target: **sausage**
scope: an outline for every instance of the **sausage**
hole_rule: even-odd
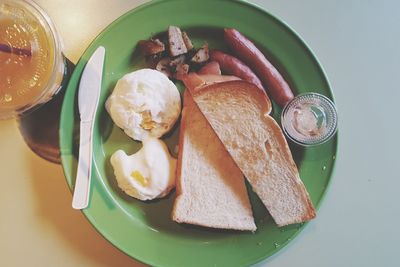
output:
[[[218,62],[222,71],[226,74],[233,75],[254,84],[259,88],[264,89],[264,88],[260,80],[248,66],[238,59],[232,56],[216,50],[213,50],[210,54],[211,60]]]
[[[231,48],[235,55],[249,65],[258,76],[267,88],[270,95],[276,103],[282,107],[294,97],[293,93],[288,84],[274,66],[270,63],[259,49],[250,40],[235,29],[224,29],[224,38],[227,45]]]
[[[198,74],[194,72],[190,72],[182,77],[182,82],[184,83],[185,87],[189,89],[191,93],[192,92],[196,91],[195,90],[211,84],[228,81],[239,80],[240,80],[240,78],[233,76],[222,75],[210,74]]]
[[[221,75],[221,71],[219,63],[215,61],[210,61],[201,68],[197,73],[200,74],[212,74]]]

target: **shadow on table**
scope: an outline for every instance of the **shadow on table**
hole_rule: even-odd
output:
[[[26,155],[30,170],[33,179],[32,184],[33,190],[36,197],[36,208],[35,212],[38,218],[44,221],[45,224],[53,228],[57,231],[58,237],[67,243],[69,247],[75,249],[75,254],[81,255],[90,259],[90,261],[102,266],[145,266],[126,255],[113,246],[106,240],[93,228],[80,211],[73,210],[71,206],[72,195],[63,176],[61,166],[44,161],[32,153]]]

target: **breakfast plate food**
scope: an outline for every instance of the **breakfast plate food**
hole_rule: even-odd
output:
[[[246,224],[245,231],[218,229],[228,227],[204,227],[181,223],[178,212],[173,213],[176,192],[183,189],[171,190],[170,184],[166,183],[167,191],[157,191],[157,199],[144,194],[133,193],[127,194],[127,190],[121,189],[121,180],[116,180],[114,168],[119,159],[126,159],[126,154],[146,155],[151,158],[156,150],[163,154],[164,162],[174,162],[183,149],[178,138],[183,127],[188,134],[196,135],[199,124],[193,124],[195,102],[185,101],[188,94],[183,83],[177,79],[173,79],[183,101],[183,106],[193,114],[171,119],[166,133],[158,134],[159,141],[142,139],[142,132],[132,132],[114,123],[110,104],[106,104],[123,76],[149,67],[138,44],[140,40],[148,40],[164,32],[171,25],[176,25],[188,35],[194,47],[204,48],[206,43],[209,49],[227,52],[229,48],[224,40],[224,28],[235,28],[253,41],[279,71],[293,90],[294,95],[311,91],[333,98],[327,79],[318,61],[301,39],[283,23],[263,10],[248,3],[236,1],[156,1],[139,7],[122,16],[99,35],[86,51],[77,65],[69,83],[62,108],[60,128],[60,145],[62,162],[68,185],[73,188],[76,174],[79,138],[79,117],[77,107],[78,87],[83,68],[94,50],[101,45],[106,49],[101,95],[94,128],[93,144],[94,148],[92,182],[89,206],[83,212],[96,229],[113,244],[127,254],[147,264],[158,266],[242,266],[255,263],[273,254],[290,242],[307,224],[288,219],[271,209],[274,220],[263,204],[268,197],[252,192],[251,180],[242,187],[249,202],[247,210],[253,223]],[[307,190],[311,206],[318,207],[329,183],[335,162],[337,140],[336,136],[329,141],[314,147],[305,148],[289,142],[290,151],[299,173],[302,183]],[[273,98],[266,111],[279,125],[281,109]],[[200,106],[202,99],[193,89],[192,95],[204,114],[211,106]],[[225,82],[225,90],[235,89],[242,81]],[[142,174],[131,169],[134,174],[143,186],[147,183]],[[251,176],[246,164],[237,163],[238,167]],[[230,169],[240,176],[240,171],[232,161]],[[202,184],[204,190],[215,188],[215,184]],[[212,142],[223,148],[215,136]],[[184,165],[190,170],[196,162]],[[254,86],[247,84],[243,86],[255,91]],[[212,159],[214,149],[207,151]],[[243,121],[243,125],[253,125],[248,121]],[[306,221],[315,216],[312,211]],[[243,145],[245,141],[237,143],[234,147]],[[199,144],[208,145],[209,139]],[[228,149],[235,161],[234,152]],[[240,113],[234,119],[240,121]],[[210,199],[199,199],[205,203]],[[120,165],[121,173],[125,165]],[[225,157],[231,158],[225,151]],[[139,155],[133,161],[138,162]],[[277,202],[287,201],[283,198]],[[169,168],[159,168],[165,171]],[[220,133],[219,138],[224,141]]]

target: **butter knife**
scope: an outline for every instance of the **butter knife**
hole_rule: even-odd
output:
[[[79,153],[77,173],[72,203],[72,207],[75,209],[83,209],[87,207],[89,202],[92,162],[93,146],[92,142],[95,117],[100,95],[103,69],[105,53],[105,48],[100,45],[92,55],[84,68],[79,85],[78,98],[78,105],[80,116],[80,136]]]

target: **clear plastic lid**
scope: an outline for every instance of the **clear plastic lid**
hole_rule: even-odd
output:
[[[50,100],[55,93],[59,90],[65,71],[65,59],[62,53],[61,42],[51,21],[44,11],[36,4],[32,1],[5,0],[0,2],[0,119],[10,118],[20,115],[37,106]]]
[[[297,96],[286,105],[282,111],[281,118],[282,127],[285,134],[295,143],[305,146],[309,146],[321,144],[329,140],[337,131],[337,112],[334,103],[328,98],[320,94],[314,93],[305,93]]]

